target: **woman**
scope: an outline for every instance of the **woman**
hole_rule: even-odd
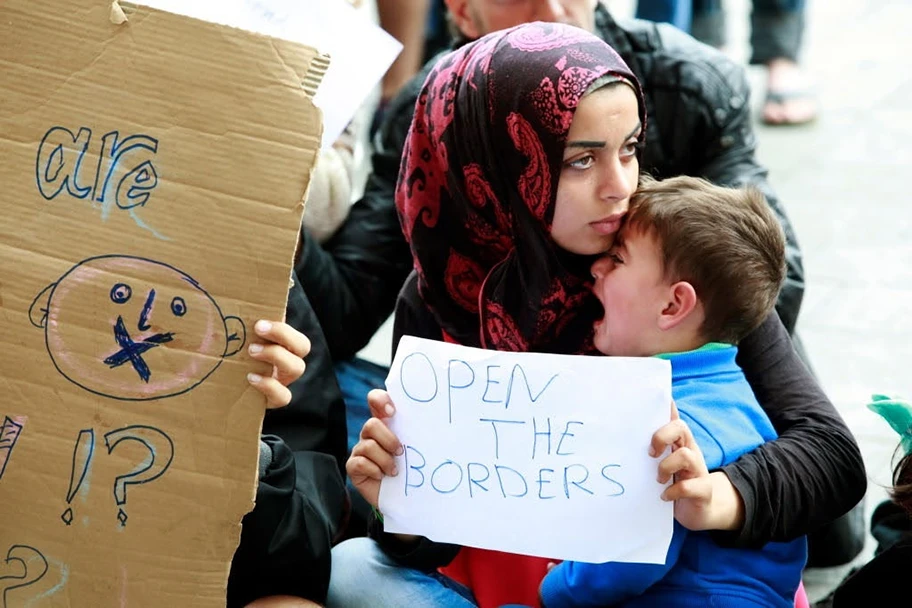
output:
[[[603,314],[591,291],[590,266],[594,257],[610,248],[638,179],[638,153],[647,125],[642,95],[633,73],[606,43],[572,26],[537,23],[491,34],[443,58],[430,74],[418,102],[401,170],[397,200],[404,232],[412,248],[416,271],[403,288],[396,312],[395,341],[405,334],[498,350],[593,354],[592,327]],[[710,476],[712,487],[697,495],[676,496],[693,509],[678,509],[678,520],[691,529],[730,530],[720,541],[750,543],[793,538],[809,532],[799,527],[810,508],[807,488],[831,485],[832,500],[859,499],[864,492],[862,459],[849,432],[795,354],[782,325],[774,315],[743,344],[740,362],[761,403],[770,415],[782,437]],[[420,600],[427,605],[469,605],[536,604],[537,586],[547,569],[547,560],[487,552],[383,534],[378,524],[373,535],[380,544],[358,539],[334,548],[329,605],[399,605]],[[373,419],[366,424],[347,467],[353,483],[374,507],[382,475],[391,473],[398,442],[381,419],[393,414],[385,393],[372,393]],[[803,478],[803,462],[820,454],[852,462],[859,475],[852,480]],[[595,82],[597,90],[584,97]]]

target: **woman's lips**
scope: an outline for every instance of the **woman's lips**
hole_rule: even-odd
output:
[[[619,231],[623,217],[623,215],[616,215],[594,222],[590,223],[594,230],[600,234],[606,236],[617,233]]]

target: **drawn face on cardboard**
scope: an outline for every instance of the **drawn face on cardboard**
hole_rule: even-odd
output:
[[[109,255],[85,259],[42,291],[30,307],[30,319],[34,325],[45,329],[47,351],[58,371],[71,382],[93,393],[121,400],[153,400],[177,395],[195,388],[217,369],[224,358],[235,354],[243,347],[246,337],[244,324],[238,317],[224,317],[216,301],[189,276],[166,264],[138,257]]]

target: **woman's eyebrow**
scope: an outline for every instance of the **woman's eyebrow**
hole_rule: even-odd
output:
[[[597,149],[606,147],[607,143],[606,141],[594,140],[577,140],[568,142],[565,147],[570,148]],[[637,134],[642,128],[642,124],[639,120],[635,127],[624,138],[625,141]]]
[[[584,148],[588,149],[599,148],[603,148],[607,145],[605,141],[588,140],[579,140],[566,143],[566,148]]]

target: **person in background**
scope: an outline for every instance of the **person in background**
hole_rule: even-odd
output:
[[[294,608],[319,604],[325,600],[330,575],[331,549],[344,530],[350,503],[343,479],[346,453],[346,424],[344,406],[321,328],[300,283],[295,280],[290,289],[284,322],[258,322],[254,329],[259,340],[249,348],[252,358],[273,364],[275,371],[272,377],[251,376],[251,383],[266,396],[269,408],[265,415],[260,445],[259,476],[254,509],[243,518],[240,543],[234,555],[228,581],[226,607]]]
[[[806,0],[753,0],[750,24],[751,65],[764,65],[767,71],[766,91],[762,109],[762,121],[769,125],[799,125],[813,121],[818,115],[817,99],[807,81],[807,76],[799,63],[805,27]],[[640,19],[669,23],[692,35],[700,41],[720,49],[727,44],[726,17],[722,0],[638,0],[636,14]]]
[[[871,518],[871,534],[879,542],[874,557],[864,565],[853,570],[832,593],[815,604],[814,608],[853,608],[861,606],[879,606],[893,604],[907,593],[906,577],[912,569],[912,404],[906,400],[883,395],[874,395],[868,408],[883,417],[901,437],[897,450],[900,456],[894,467],[889,498],[877,506]]]

